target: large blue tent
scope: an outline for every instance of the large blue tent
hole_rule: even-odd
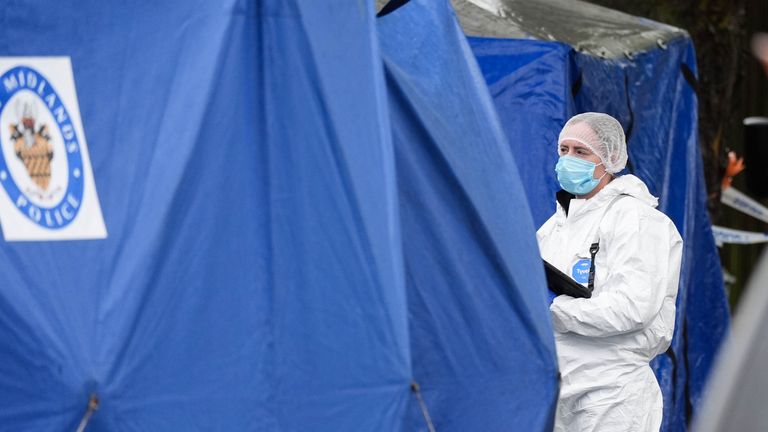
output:
[[[370,8],[320,6],[312,2],[192,2],[168,0],[127,7],[114,2],[31,2],[3,13],[3,56],[70,56],[108,234],[106,240],[1,244],[0,286],[0,428],[4,430],[76,430],[92,394],[101,402],[86,430],[304,430],[309,425],[321,425],[327,430],[397,430],[407,400],[410,370],[394,173],[381,67]],[[339,29],[355,37],[335,38]]]
[[[525,431],[550,429],[557,394],[558,380],[553,339],[544,297],[545,285],[532,220],[518,172],[482,76],[463,33],[446,2],[413,1],[379,19],[379,32],[387,75],[398,180],[414,377],[424,384],[424,399],[439,431]],[[419,430],[420,415],[410,415],[407,430]]]
[[[109,237],[91,240],[0,242],[0,429],[46,431],[245,430],[264,431],[425,430],[429,420],[441,430],[545,430],[550,423],[558,383],[542,278],[533,235],[534,223],[515,164],[486,87],[468,45],[446,2],[415,1],[376,23],[372,1],[344,2],[231,0],[222,2],[163,0],[129,7],[112,1],[35,1],[3,9],[0,60],[35,66],[46,58],[69,58],[93,172],[77,173],[93,179]],[[13,143],[0,134],[3,149]],[[14,227],[3,219],[4,233]]]

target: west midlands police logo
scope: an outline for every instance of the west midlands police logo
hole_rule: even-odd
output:
[[[18,66],[0,75],[0,82],[3,86],[0,92],[0,118],[5,120],[10,133],[10,141],[6,147],[11,148],[16,160],[24,170],[11,170],[12,164],[5,157],[0,159],[0,180],[5,190],[20,212],[33,222],[45,228],[60,229],[71,223],[77,214],[83,197],[82,162],[77,135],[72,125],[70,116],[52,85],[41,73],[30,67]]]
[[[7,198],[0,201],[0,219],[6,240],[50,240],[104,238],[106,233],[87,154],[68,58],[0,58],[0,143],[2,150],[0,161],[0,182]]]

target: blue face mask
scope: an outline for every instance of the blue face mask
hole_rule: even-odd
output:
[[[594,179],[594,171],[598,164],[571,156],[562,156],[558,161],[555,169],[559,183],[563,189],[575,195],[586,195],[593,191],[602,178],[598,179]]]

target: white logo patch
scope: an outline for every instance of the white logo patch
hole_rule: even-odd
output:
[[[81,120],[70,59],[66,57],[0,57],[0,186],[0,223],[6,241],[29,241],[95,239],[106,238],[107,234],[93,177],[86,140]]]

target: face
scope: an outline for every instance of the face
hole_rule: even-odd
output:
[[[558,148],[558,153],[560,157],[565,156],[571,156],[592,162],[596,164],[601,164],[601,160],[599,156],[594,153],[586,146],[575,140],[566,140],[561,142]],[[605,172],[605,167],[602,165],[598,165],[595,169],[593,178],[601,178]]]

